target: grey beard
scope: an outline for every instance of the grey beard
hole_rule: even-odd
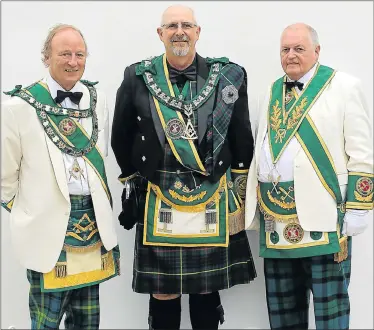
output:
[[[190,47],[188,46],[186,47],[172,47],[172,50],[175,56],[186,56],[188,54]]]

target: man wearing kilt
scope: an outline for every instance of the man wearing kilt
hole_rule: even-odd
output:
[[[253,141],[249,120],[246,77],[244,69],[225,58],[204,58],[196,54],[195,45],[200,33],[193,11],[185,6],[171,6],[164,12],[158,34],[165,47],[165,54],[136,63],[125,69],[123,82],[118,90],[112,132],[112,147],[121,170],[120,180],[125,185],[122,197],[123,210],[119,217],[120,223],[128,230],[136,224],[136,233],[133,272],[133,288],[134,292],[150,294],[149,309],[149,325],[151,329],[179,329],[181,316],[181,294],[189,294],[190,317],[193,329],[218,329],[218,324],[224,321],[219,291],[240,284],[249,283],[256,275],[249,244],[244,227],[244,203],[246,179],[253,152]]]
[[[350,308],[348,288],[350,282],[352,237],[361,233],[365,230],[372,215],[373,203],[373,134],[369,112],[364,99],[359,80],[347,74],[337,71],[318,62],[320,47],[316,31],[308,25],[299,23],[287,27],[282,34],[280,52],[282,65],[285,75],[273,83],[260,110],[261,114],[257,131],[255,155],[248,176],[246,199],[246,229],[260,228],[260,254],[264,259],[267,304],[271,329],[308,329],[309,292],[313,293],[316,329],[348,329]],[[257,203],[259,212],[255,212]]]
[[[99,283],[119,275],[119,252],[116,235],[112,219],[112,201],[105,172],[104,161],[108,148],[108,113],[105,96],[95,88],[96,83],[80,80],[84,72],[87,53],[87,47],[82,34],[75,26],[60,24],[50,30],[42,50],[42,61],[49,69],[46,77],[26,87],[19,85],[6,94],[10,96],[2,105],[1,138],[2,167],[1,176],[1,194],[2,204],[10,213],[11,234],[16,252],[22,264],[27,270],[27,277],[30,283],[29,306],[32,329],[57,329],[64,314],[66,314],[65,325],[66,329],[98,329],[100,320]]]

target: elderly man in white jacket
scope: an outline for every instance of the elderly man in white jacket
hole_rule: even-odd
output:
[[[7,94],[11,96],[2,103],[1,140],[2,169],[1,174],[1,194],[2,204],[10,213],[11,236],[16,254],[27,271],[27,276],[30,283],[30,295],[29,304],[32,329],[58,328],[62,317],[66,311],[65,328],[98,329],[100,319],[99,284],[119,274],[119,251],[112,218],[112,202],[105,171],[104,162],[108,147],[108,113],[105,96],[94,87],[96,83],[80,80],[85,68],[87,49],[82,33],[75,27],[68,25],[58,25],[49,32],[42,51],[44,64],[50,69],[46,78],[24,88],[19,85]]]
[[[269,318],[272,329],[308,329],[309,291],[313,292],[316,329],[348,329],[350,308],[348,290],[350,276],[352,236],[362,233],[372,218],[373,198],[373,135],[371,121],[358,79],[318,63],[320,48],[316,31],[309,26],[299,23],[287,27],[282,33],[280,55],[285,75],[273,83],[261,108],[256,140],[255,157],[249,170],[246,198],[246,228],[251,229],[257,228],[260,232],[260,254],[264,259],[264,267]]]

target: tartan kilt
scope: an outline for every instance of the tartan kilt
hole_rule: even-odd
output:
[[[229,237],[229,247],[178,247],[143,245],[143,230],[145,226],[141,223],[137,223],[135,241],[132,288],[136,293],[161,294],[191,294],[208,293],[230,288],[236,285],[249,283],[257,276],[248,239],[245,230]]]

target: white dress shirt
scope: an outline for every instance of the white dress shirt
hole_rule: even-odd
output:
[[[79,179],[76,178],[70,174],[75,160],[73,156],[63,153],[63,158],[65,167],[65,171],[67,179],[69,194],[74,195],[90,195],[90,190],[88,182],[86,163],[82,157],[77,157],[76,159],[82,172]],[[46,80],[50,93],[53,99],[55,99],[57,95],[57,90],[67,91],[59,85],[48,73]],[[69,98],[65,98],[60,105],[66,108],[79,109],[79,106],[72,102]],[[69,91],[74,92],[82,92],[79,86],[76,85]],[[81,123],[81,118],[77,122]],[[77,121],[77,119],[73,118],[73,119]]]

